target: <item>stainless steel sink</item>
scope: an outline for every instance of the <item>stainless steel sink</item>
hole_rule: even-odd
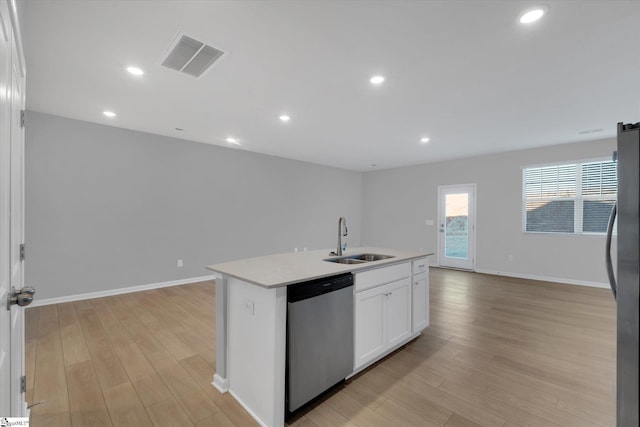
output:
[[[367,253],[363,254],[355,255],[353,256],[349,256],[349,258],[353,259],[367,261],[365,262],[376,261],[386,259],[393,258],[394,256],[379,254],[374,254]]]
[[[345,256],[337,258],[332,258],[324,259],[324,261],[345,264],[358,264],[368,262],[376,261],[386,259],[393,258],[394,256],[380,254],[376,254],[364,253],[366,254],[361,254]]]
[[[363,260],[348,258],[332,258],[328,259],[325,259],[324,261],[337,263],[344,264],[359,264],[367,262],[368,261]]]

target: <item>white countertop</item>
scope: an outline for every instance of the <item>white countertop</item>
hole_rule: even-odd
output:
[[[302,252],[277,254],[234,261],[207,266],[208,269],[224,276],[229,276],[264,287],[277,287],[342,273],[361,271],[406,261],[432,255],[433,253],[414,251],[403,251],[385,248],[365,247],[349,248],[342,255],[348,256],[366,253],[389,255],[393,256],[393,258],[359,264],[342,264],[324,261],[324,259],[336,257],[328,255],[332,249],[327,249]]]

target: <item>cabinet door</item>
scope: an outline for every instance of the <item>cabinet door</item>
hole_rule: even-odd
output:
[[[411,280],[407,278],[396,282],[391,283],[385,286],[385,295],[387,299],[387,344],[389,348],[397,345],[402,341],[411,335]]]
[[[429,296],[428,273],[413,276],[412,285],[412,327],[413,333],[419,332],[429,325]]]
[[[355,293],[355,356],[354,369],[356,369],[384,352],[386,348],[385,341],[385,327],[386,317],[385,308],[386,298],[385,293],[386,285],[368,290]]]

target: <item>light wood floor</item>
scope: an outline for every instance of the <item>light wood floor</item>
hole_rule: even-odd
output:
[[[444,270],[431,269],[431,326],[416,340],[354,378],[291,424],[300,427],[370,426],[521,427],[613,427],[615,423],[615,304],[606,290]],[[252,426],[257,425],[229,394],[221,395],[210,385],[215,364],[215,299],[213,282],[195,284],[104,298],[28,309],[26,325],[28,402],[47,401],[32,408],[31,426]]]

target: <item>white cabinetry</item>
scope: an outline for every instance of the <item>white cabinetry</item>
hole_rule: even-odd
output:
[[[412,330],[413,333],[418,333],[429,325],[429,286],[428,265],[426,257],[413,261],[412,266]]]
[[[386,304],[385,287],[383,286],[363,291],[355,294],[355,363],[355,369],[385,352],[386,347],[385,338],[385,324]]]
[[[413,276],[412,283],[412,302],[413,306],[412,315],[412,331],[416,333],[421,331],[429,325],[429,290],[428,273],[425,273]]]
[[[417,259],[412,262],[412,274],[416,275],[419,274],[423,273],[428,272],[428,262],[426,257],[424,258]]]
[[[385,268],[355,274],[355,352],[354,371],[401,344],[412,335],[411,306],[411,263],[405,263]]]
[[[386,338],[388,349],[400,344],[411,335],[411,281],[407,278],[390,284],[385,286],[387,299],[387,323],[386,321],[387,330]]]

